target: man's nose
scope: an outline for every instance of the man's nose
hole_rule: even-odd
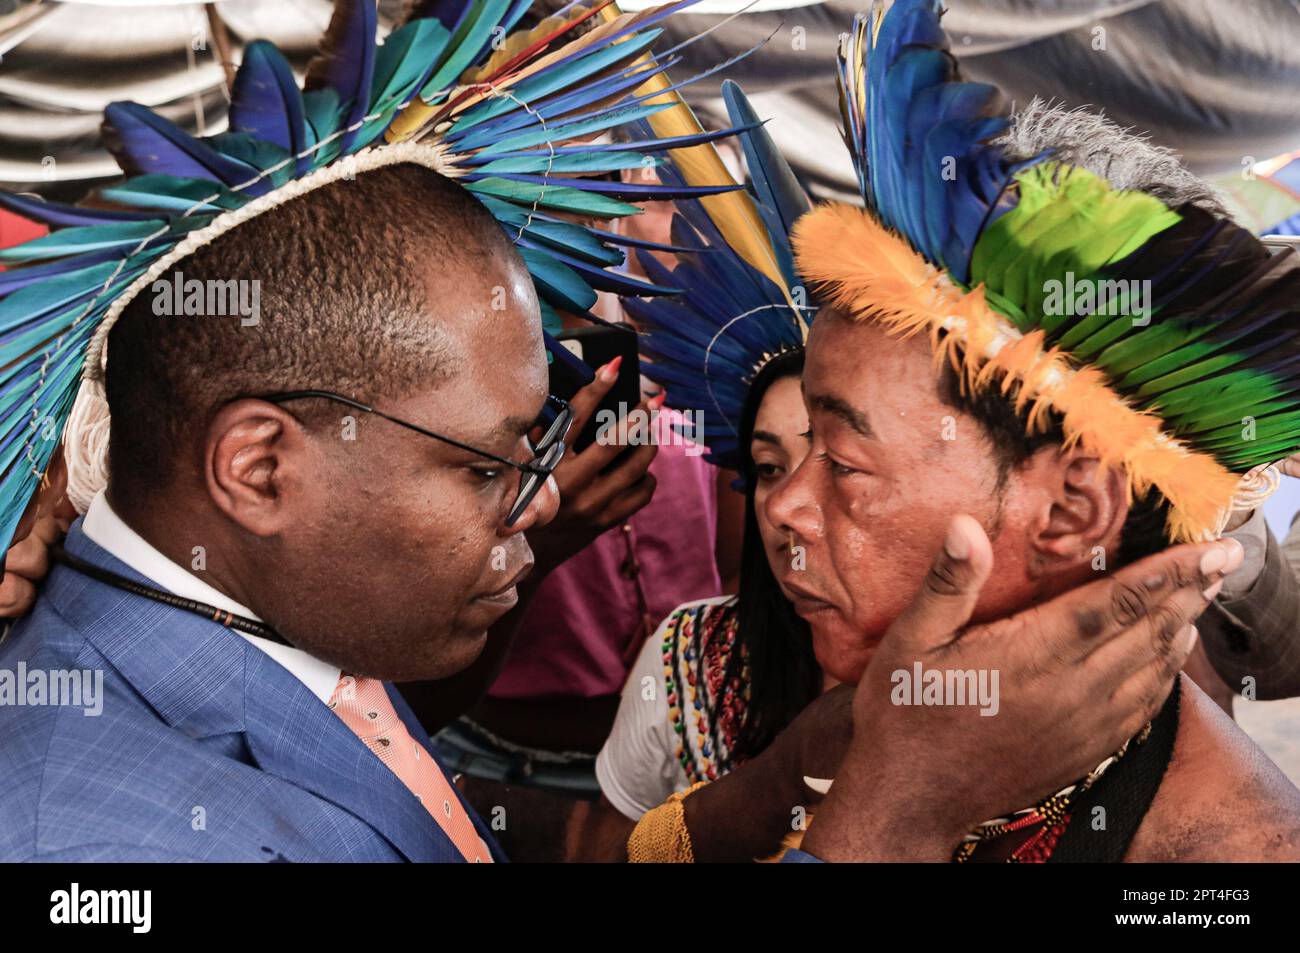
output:
[[[558,487],[553,476],[548,476],[545,482],[512,526],[506,526],[503,517],[502,524],[502,535],[507,535],[545,526],[556,516],[560,500]]]
[[[770,524],[783,532],[804,540],[820,538],[822,525],[821,510],[817,496],[813,469],[810,465],[811,454],[770,493],[765,502],[766,515]]]

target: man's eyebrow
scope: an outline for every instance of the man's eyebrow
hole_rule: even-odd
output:
[[[814,409],[823,411],[837,417],[862,436],[869,439],[875,439],[876,435],[864,414],[841,399],[833,396],[818,395],[811,398],[811,404]]]
[[[530,430],[537,422],[538,416],[529,417],[521,415],[517,415],[505,419],[500,426],[501,432],[511,437],[516,437]]]
[[[536,417],[530,418],[524,415],[515,415],[501,420],[491,431],[488,440],[492,443],[499,443],[503,448],[507,445],[512,446],[519,440],[520,436],[528,433],[538,421]]]

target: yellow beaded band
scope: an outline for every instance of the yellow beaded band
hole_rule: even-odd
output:
[[[629,863],[694,863],[694,856],[690,836],[684,819],[684,799],[709,782],[701,780],[684,791],[674,793],[662,804],[643,815],[630,836],[627,845],[627,857]]]

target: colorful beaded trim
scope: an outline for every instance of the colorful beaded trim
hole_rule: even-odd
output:
[[[1045,862],[1070,823],[1072,807],[1077,798],[1090,788],[1104,773],[1122,758],[1133,744],[1143,745],[1152,730],[1151,724],[1147,724],[1137,736],[1126,741],[1116,753],[1105,760],[1084,779],[1046,798],[1034,807],[1019,811],[1009,817],[984,822],[966,836],[954,853],[953,862],[966,863],[980,844],[1013,832],[1040,825],[1040,829],[1013,852],[1007,859],[1008,863],[1038,863]]]
[[[734,601],[683,607],[673,614],[663,634],[662,653],[669,718],[678,740],[676,756],[690,782],[712,781],[733,768],[732,752],[749,698],[749,671],[746,663],[724,684],[727,663],[736,641],[737,615]]]

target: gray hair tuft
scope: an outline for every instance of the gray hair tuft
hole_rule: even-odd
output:
[[[1148,193],[1173,208],[1188,202],[1221,217],[1232,218],[1220,193],[1183,166],[1177,154],[1170,149],[1150,143],[1149,138],[1121,127],[1103,115],[1082,109],[1070,109],[1036,97],[1026,106],[1013,114],[1010,128],[995,140],[1011,157],[1028,158],[1049,149],[1061,160],[1099,175],[1116,188]]]

